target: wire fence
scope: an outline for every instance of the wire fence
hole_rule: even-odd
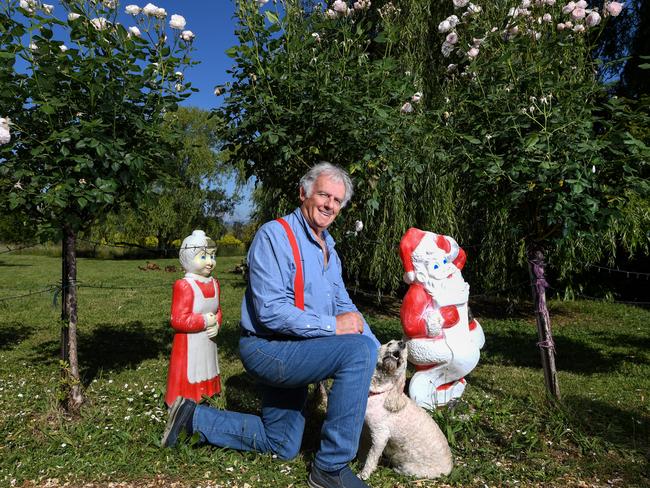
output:
[[[117,242],[97,241],[79,237],[78,241],[93,245],[117,248],[131,248],[156,252],[179,252],[179,247],[149,247],[127,242]],[[163,283],[151,285],[129,286],[114,285],[103,283],[86,283],[78,281],[74,284],[79,288],[84,288],[114,290],[131,290],[169,287],[171,283]],[[590,268],[602,273],[625,275],[625,279],[650,279],[650,273],[646,272],[616,268],[592,264],[588,264],[584,268]],[[30,289],[29,293],[23,293],[4,297],[0,297],[0,302],[8,302],[50,292],[54,293],[54,302],[61,289],[61,283],[45,285],[41,288],[36,290]],[[479,294],[471,294],[471,299],[486,298],[499,298],[503,293],[531,285],[527,280],[510,286],[487,290]],[[632,305],[650,305],[650,301],[635,301],[615,300],[605,297],[596,297],[577,292],[573,294],[585,300]],[[379,291],[369,292],[356,287],[349,288],[353,294],[374,298],[380,301],[384,298],[396,300],[401,300],[402,297],[391,293],[385,294]],[[7,246],[0,254],[4,254],[36,247],[41,244],[21,244],[12,248]],[[477,248],[483,244],[471,244],[460,247],[469,248]],[[19,291],[26,289],[14,288],[0,288],[0,292],[4,290]],[[205,249],[207,246],[192,246],[185,249]]]

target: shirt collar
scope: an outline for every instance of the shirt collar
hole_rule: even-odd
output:
[[[296,217],[298,221],[302,226],[305,233],[314,243],[318,244],[318,243],[313,232],[303,214],[300,207],[297,207],[293,213]],[[323,235],[328,248],[335,248],[335,242],[333,238],[327,229],[323,230]]]

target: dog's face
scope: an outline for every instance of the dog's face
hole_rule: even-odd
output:
[[[387,383],[396,383],[403,374],[404,376],[407,365],[407,353],[406,342],[399,340],[394,340],[382,345],[379,350],[376,368],[372,381],[375,386],[384,385]]]

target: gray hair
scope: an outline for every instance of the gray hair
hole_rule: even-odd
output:
[[[328,162],[320,162],[311,168],[300,180],[300,187],[304,190],[306,197],[311,197],[313,184],[321,175],[327,176],[335,182],[342,182],[345,187],[345,196],[341,204],[341,208],[345,207],[352,197],[354,192],[353,185],[349,175],[344,169]]]

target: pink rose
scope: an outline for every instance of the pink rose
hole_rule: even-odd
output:
[[[617,16],[621,13],[623,6],[623,4],[619,2],[610,2],[605,5],[606,12],[607,11],[611,16],[615,17]]]
[[[476,47],[471,47],[467,53],[467,56],[472,60],[476,58],[477,57],[479,53],[479,49]]]
[[[576,7],[571,13],[571,15],[572,19],[576,21],[585,18],[586,14],[585,9],[580,7]]]
[[[588,27],[593,27],[598,25],[601,21],[601,17],[597,12],[593,11],[586,17],[586,23]]]

